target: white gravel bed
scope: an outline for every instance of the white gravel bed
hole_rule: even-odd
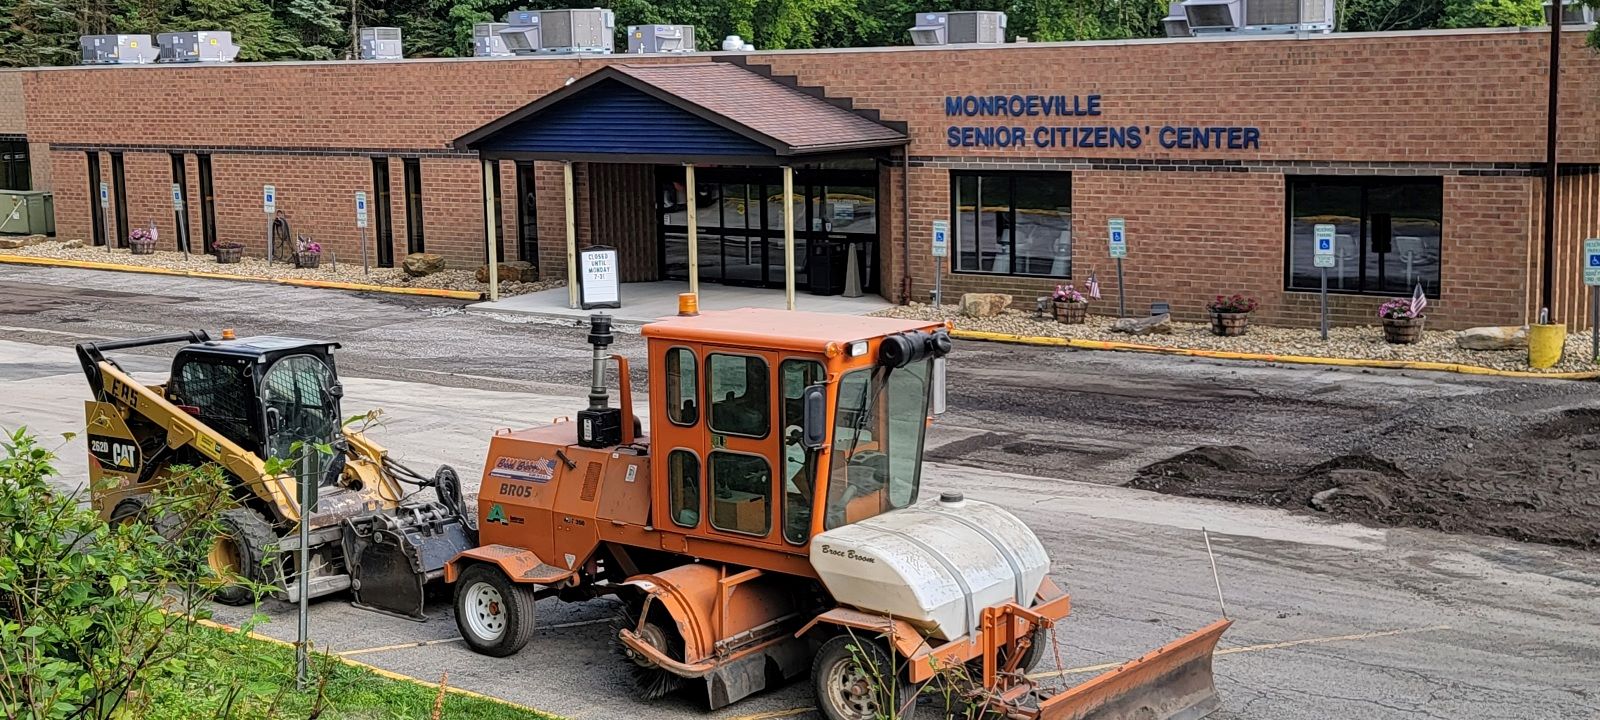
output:
[[[50,242],[18,249],[0,251],[0,254],[33,257],[109,263],[176,270],[205,272],[267,278],[289,278],[356,283],[401,288],[423,288],[478,292],[487,292],[488,286],[475,280],[475,270],[448,269],[425,277],[413,278],[399,268],[373,268],[365,275],[358,256],[353,264],[342,257],[335,270],[328,256],[324,256],[320,267],[313,269],[296,269],[291,262],[282,260],[270,265],[262,258],[245,256],[236,264],[218,264],[212,255],[200,253],[187,255],[173,251],[159,251],[152,255],[132,255],[128,249],[121,248],[110,251],[103,247],[67,247],[67,242]],[[502,296],[520,295],[566,285],[564,278],[530,283],[502,282],[498,288]]]
[[[1322,341],[1317,329],[1271,327],[1252,323],[1244,336],[1224,337],[1213,335],[1209,324],[1172,322],[1172,334],[1139,336],[1109,332],[1115,316],[1098,315],[1092,306],[1085,325],[1066,325],[1047,318],[1037,318],[1033,312],[1010,309],[998,317],[978,319],[962,316],[957,305],[936,306],[917,303],[882,310],[875,315],[911,319],[952,321],[957,329],[1024,335],[1123,342],[1166,347],[1248,353],[1387,360],[1454,363],[1506,370],[1541,372],[1570,372],[1600,370],[1590,356],[1590,334],[1568,334],[1562,360],[1552,368],[1537,371],[1527,364],[1527,350],[1491,351],[1462,350],[1456,346],[1454,331],[1425,331],[1418,343],[1399,346],[1385,342],[1381,325],[1331,328],[1328,341]]]

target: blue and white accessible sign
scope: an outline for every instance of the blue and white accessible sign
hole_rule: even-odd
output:
[[[355,197],[356,223],[358,228],[366,228],[368,221],[368,210],[366,193],[362,191],[356,191]]]
[[[1121,218],[1111,218],[1108,223],[1109,252],[1111,258],[1123,258],[1127,256],[1127,240],[1125,230],[1125,221]]]
[[[1585,239],[1583,248],[1584,256],[1584,281],[1587,286],[1600,286],[1600,238]]]
[[[263,190],[264,212],[270,215],[275,213],[276,207],[276,191],[274,185],[264,185]]]
[[[1314,266],[1320,268],[1330,268],[1335,267],[1336,263],[1335,249],[1336,245],[1336,226],[1332,224],[1315,224],[1314,229]]]
[[[931,248],[933,257],[946,257],[948,254],[948,237],[949,231],[948,222],[944,220],[937,220],[932,222],[932,243]]]
[[[100,205],[103,210],[109,208],[109,188],[107,183],[102,181],[99,185],[99,191]]]
[[[173,209],[180,213],[183,209],[184,203],[181,189],[179,183],[172,183],[171,189]]]

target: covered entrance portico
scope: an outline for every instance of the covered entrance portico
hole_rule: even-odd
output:
[[[827,99],[728,62],[607,66],[456,140],[456,147],[478,153],[488,178],[498,160],[559,162],[562,170],[568,307],[579,306],[576,259],[580,243],[617,247],[623,283],[681,279],[698,296],[701,280],[758,288],[784,288],[784,306],[794,309],[797,289],[837,295],[848,266],[854,269],[853,284],[870,293],[878,283],[877,241],[883,216],[877,206],[882,165],[908,141],[901,130],[847,109],[849,103]],[[489,262],[497,265],[494,223],[489,222]],[[491,300],[498,299],[497,274],[491,267]],[[485,218],[495,218],[493,204],[485,200]]]

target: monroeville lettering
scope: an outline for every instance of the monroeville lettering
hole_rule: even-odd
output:
[[[1260,150],[1261,129],[1249,126],[1164,124],[1160,125],[1056,125],[1035,126],[1011,125],[951,125],[946,129],[948,147],[973,148],[1007,148],[1073,149],[1090,148],[1138,149],[1151,142],[1166,150]],[[945,116],[970,118],[1081,117],[1102,115],[1102,96],[1098,95],[962,95],[945,97]]]

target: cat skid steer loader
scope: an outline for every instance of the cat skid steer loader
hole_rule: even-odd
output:
[[[442,465],[430,479],[389,458],[385,449],[341,424],[340,401],[343,393],[332,355],[337,343],[268,336],[235,339],[227,330],[215,341],[205,331],[77,345],[77,353],[95,398],[85,404],[92,504],[108,521],[157,520],[150,493],[161,486],[174,466],[214,463],[227,472],[238,506],[225,511],[207,560],[219,577],[241,577],[276,589],[275,596],[296,601],[303,588],[313,598],[350,589],[357,606],[423,621],[424,584],[442,577],[445,561],[476,544],[476,532],[465,514],[461,485],[453,469]],[[139,384],[105,352],[184,343],[174,356],[169,381],[154,385]],[[297,572],[298,523],[309,523],[310,571]],[[219,601],[240,605],[253,599],[245,585],[230,585],[219,591]],[[312,512],[303,512],[298,477],[315,478]],[[295,471],[276,474],[268,470],[268,458],[297,459]],[[437,500],[411,501],[404,485],[434,488]],[[331,456],[315,449],[333,447]]]

